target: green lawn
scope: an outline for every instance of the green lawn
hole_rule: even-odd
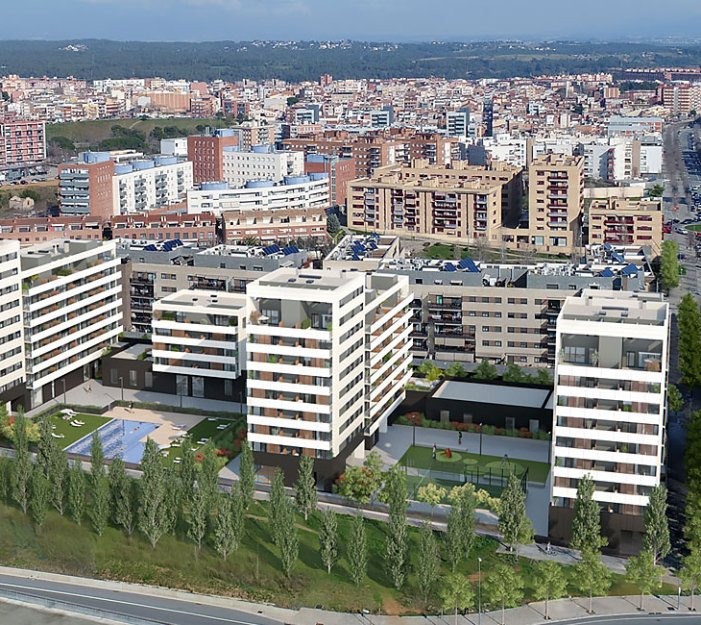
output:
[[[77,441],[90,434],[97,429],[111,420],[111,418],[99,415],[80,413],[65,421],[60,413],[56,413],[49,418],[52,425],[55,425],[54,433],[59,436],[63,435],[63,438],[57,439],[64,449]],[[78,427],[71,426],[70,423],[76,420],[82,422],[86,425]]]
[[[432,460],[432,447],[411,446],[400,460],[400,465],[424,469],[461,474],[467,469],[472,472],[479,471],[480,475],[487,475],[490,468],[494,477],[499,477],[501,473],[501,468],[503,461],[502,457],[475,454],[461,451],[455,452],[452,461],[441,461],[440,450],[437,460]],[[528,480],[534,482],[545,483],[549,474],[550,466],[546,463],[513,458],[509,460],[524,469],[528,469]],[[456,462],[455,455],[460,455]]]
[[[224,562],[208,545],[196,556],[193,545],[184,539],[185,527],[178,527],[177,536],[164,536],[153,550],[139,534],[128,539],[121,531],[108,527],[100,538],[91,531],[87,518],[81,527],[51,511],[43,528],[35,529],[29,519],[13,506],[0,502],[0,564],[88,577],[149,584],[238,597],[295,608],[305,606],[352,612],[365,609],[393,614],[418,614],[425,610],[436,614],[441,606],[435,589],[427,605],[423,603],[416,578],[412,573],[402,591],[395,590],[387,577],[383,557],[385,551],[386,525],[372,521],[366,522],[369,563],[367,580],[358,588],[351,582],[345,557],[350,531],[350,517],[339,516],[339,548],[341,559],[329,576],[322,567],[319,552],[317,519],[313,516],[307,524],[298,516],[297,525],[300,544],[299,558],[290,581],[281,574],[277,549],[271,544],[266,504],[256,503],[249,512],[242,544],[236,553]],[[477,585],[477,557],[482,559],[483,590],[487,576],[498,562],[512,563],[522,572],[526,585],[526,601],[533,595],[528,586],[532,575],[532,562],[496,554],[498,543],[491,538],[478,537],[469,559],[459,569]],[[416,563],[418,540],[418,530],[409,529],[411,560]],[[633,592],[632,588],[616,575],[612,594]],[[444,560],[441,564],[441,576],[449,573],[449,567]]]
[[[221,456],[221,463],[222,467],[240,452],[240,438],[241,429],[245,427],[245,421],[242,417],[236,420],[221,418],[215,418],[211,420],[205,418],[188,431],[194,447],[201,449],[206,443],[200,444],[198,441],[208,439],[213,443],[216,449],[222,449],[231,452],[228,456]],[[181,455],[181,445],[175,445],[167,449],[167,457],[173,460]],[[226,429],[218,430],[218,426],[227,425]]]
[[[424,249],[422,253],[422,256],[429,259],[440,260],[454,260],[472,256],[471,255],[469,249],[465,247],[454,245],[439,243],[435,243]]]
[[[147,138],[155,127],[166,127],[173,126],[189,133],[195,133],[197,125],[220,128],[226,125],[223,120],[215,119],[178,117],[176,118],[150,119],[143,121],[139,119],[116,119],[94,120],[54,124],[48,124],[46,130],[47,142],[56,137],[64,137],[76,143],[94,145],[112,137],[112,127],[117,125],[143,133]]]

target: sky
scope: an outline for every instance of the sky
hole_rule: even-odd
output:
[[[184,41],[272,39],[279,40],[327,40],[350,39],[371,41],[481,40],[511,37],[525,39],[571,38],[606,40],[701,36],[701,0],[685,0],[503,0],[487,2],[482,0],[3,0],[1,39],[37,39],[58,40],[88,38],[152,41]]]

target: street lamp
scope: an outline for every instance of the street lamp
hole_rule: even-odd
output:
[[[63,388],[63,403],[65,407],[67,405],[66,392],[66,380],[64,379],[62,380]]]
[[[478,556],[478,615],[478,625],[481,625],[481,568],[482,558]]]
[[[482,423],[480,423],[479,442],[479,454],[480,458],[482,454],[482,431],[483,427]]]
[[[124,402],[124,390],[123,377],[119,377],[120,386],[121,390],[121,401]]]

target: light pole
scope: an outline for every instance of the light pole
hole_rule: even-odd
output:
[[[482,454],[482,432],[483,426],[481,422],[480,424],[479,443],[479,454],[480,458]]]
[[[482,561],[481,557],[478,557],[478,625],[481,625],[481,565]]]
[[[677,611],[680,611],[681,605],[680,606],[681,600],[681,592],[682,588],[681,587],[681,580],[678,580],[678,596]]]
[[[121,390],[121,401],[124,402],[124,390],[123,377],[119,377],[120,386]]]
[[[63,388],[63,403],[65,407],[67,405],[66,392],[66,380],[64,379],[62,380]]]

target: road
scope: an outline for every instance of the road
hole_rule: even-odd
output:
[[[654,623],[661,625],[677,625],[681,622],[690,625],[701,624],[701,614],[673,614],[646,615],[636,616],[627,615],[615,616],[594,616],[556,622],[566,625],[650,625]]]
[[[49,581],[3,574],[0,578],[0,592],[4,590],[25,595],[63,602],[112,614],[116,618],[120,616],[129,616],[171,625],[281,625],[281,622],[266,617],[237,610],[178,599],[91,586],[86,579],[86,585]]]

